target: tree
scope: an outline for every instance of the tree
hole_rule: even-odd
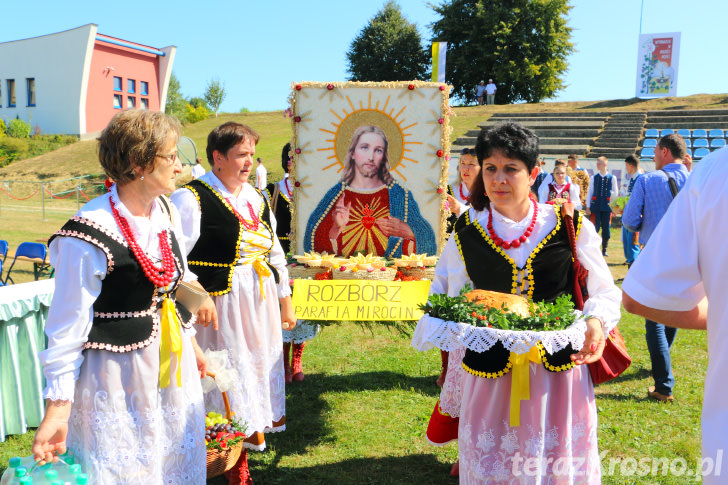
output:
[[[209,81],[203,96],[210,109],[214,111],[215,117],[217,117],[218,111],[226,95],[224,85],[219,82],[220,81],[216,79]]]
[[[407,21],[402,14],[400,7],[395,1],[390,0],[369,22],[352,42],[350,48],[347,52],[349,79],[353,81],[389,81],[426,79],[429,75],[429,55],[422,45],[422,41],[416,25]]]
[[[500,103],[524,102],[537,102],[554,96],[556,92],[565,87],[562,76],[567,70],[567,57],[574,49],[570,39],[572,29],[567,26],[567,17],[570,7],[567,0],[452,0],[431,7],[442,17],[432,24],[433,40],[448,42],[446,80],[454,86],[453,95],[467,102],[475,101],[475,86],[482,80],[492,78],[497,86],[496,100]]]
[[[182,123],[186,123],[187,109],[187,103],[181,92],[181,86],[179,81],[173,73],[171,74],[167,94],[167,99],[165,109],[165,113],[175,117]]]

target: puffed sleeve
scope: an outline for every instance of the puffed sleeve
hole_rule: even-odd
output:
[[[569,191],[570,193],[570,200],[574,205],[575,210],[582,210],[582,205],[580,197],[580,188],[578,184],[574,183],[570,185]]]
[[[184,253],[188,255],[196,243],[200,236],[200,224],[201,214],[199,204],[193,193],[188,188],[181,188],[172,193],[170,198],[177,210],[179,217],[179,224],[175,223],[175,231]],[[179,226],[180,232],[176,231]]]
[[[277,222],[271,209],[270,214],[272,233],[273,246],[270,253],[270,263],[275,267],[279,274],[279,281],[277,289],[278,295],[279,298],[283,298],[292,294],[287,266],[286,254],[283,250],[279,240],[276,234]]]
[[[39,353],[39,359],[44,368],[46,387],[43,392],[44,398],[54,400],[73,401],[75,385],[83,359],[82,348],[91,329],[93,316],[93,304],[101,292],[102,280],[106,277],[107,260],[103,251],[91,244],[79,239],[70,237],[58,237],[50,243],[50,261],[55,270],[55,290],[45,327],[48,343],[46,350]]]

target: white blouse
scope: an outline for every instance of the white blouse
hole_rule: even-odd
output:
[[[180,239],[184,253],[188,255],[200,237],[201,213],[198,201],[190,190],[183,188],[174,192],[171,197],[173,203],[177,208],[182,218]],[[247,201],[251,204],[255,212],[259,214],[263,199],[253,187],[248,182],[243,185],[237,197],[228,191],[220,180],[210,171],[198,179],[211,186],[241,214],[247,217],[248,212]],[[287,265],[285,254],[275,233],[277,224],[272,210],[270,213],[273,245],[269,254],[271,264],[277,269],[280,278],[277,286],[278,298],[282,298],[291,295]],[[241,255],[245,255],[248,251],[244,239],[241,243]]]
[[[584,304],[583,313],[598,318],[603,321],[605,333],[618,324],[620,317],[621,292],[617,287],[601,252],[601,237],[597,235],[594,226],[586,217],[582,217],[581,229],[577,238],[577,255],[580,262],[589,272],[587,283],[589,297]],[[430,289],[430,294],[445,293],[449,296],[456,296],[465,284],[474,285],[468,276],[466,269],[459,252],[455,239],[451,237],[447,242],[440,257]],[[530,237],[517,248],[503,249],[511,257],[519,268],[523,267],[536,245],[555,228],[557,220],[554,205],[538,204],[539,209],[534,229]],[[512,221],[493,209],[493,227],[498,236],[506,240],[515,239],[522,235],[530,223],[533,216],[533,204],[532,204],[526,217],[520,221]],[[471,221],[476,220],[485,228],[488,222],[488,210],[480,211],[470,208],[469,215]],[[527,274],[520,274],[519,279],[526,280],[524,294],[528,289]]]
[[[45,327],[48,343],[47,349],[39,353],[39,359],[43,366],[46,383],[44,399],[73,401],[75,385],[84,356],[82,352],[92,326],[93,316],[93,305],[101,291],[102,282],[106,276],[107,260],[105,253],[95,245],[74,237],[57,237],[50,243],[49,260],[55,271],[55,290]],[[123,238],[111,211],[109,199],[112,198],[120,214],[126,218],[137,242],[147,255],[157,264],[161,259],[158,238],[159,231],[172,229],[177,234],[181,234],[180,219],[175,210],[173,217],[175,221],[174,229],[169,218],[155,200],[150,217],[134,217],[119,199],[115,184],[109,193],[94,199],[83,206],[77,214],[102,226],[108,231]],[[196,276],[187,269],[186,258],[182,259],[185,271],[184,281],[196,281]],[[196,331],[182,327],[182,333],[193,337]]]

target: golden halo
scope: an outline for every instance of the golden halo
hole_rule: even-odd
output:
[[[372,125],[377,126],[385,133],[388,143],[388,159],[390,170],[394,169],[399,165],[403,158],[404,136],[398,123],[392,118],[384,112],[373,109],[365,109],[352,112],[339,124],[335,135],[334,144],[336,157],[340,165],[344,167],[350,144],[354,133],[359,127]]]

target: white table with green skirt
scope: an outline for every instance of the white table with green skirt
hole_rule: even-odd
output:
[[[38,359],[38,352],[46,347],[44,328],[55,285],[54,278],[35,282],[4,286],[0,287],[0,442],[5,440],[6,435],[26,433],[28,427],[37,427],[41,422],[44,412],[44,404],[42,394],[44,383],[42,368]]]

